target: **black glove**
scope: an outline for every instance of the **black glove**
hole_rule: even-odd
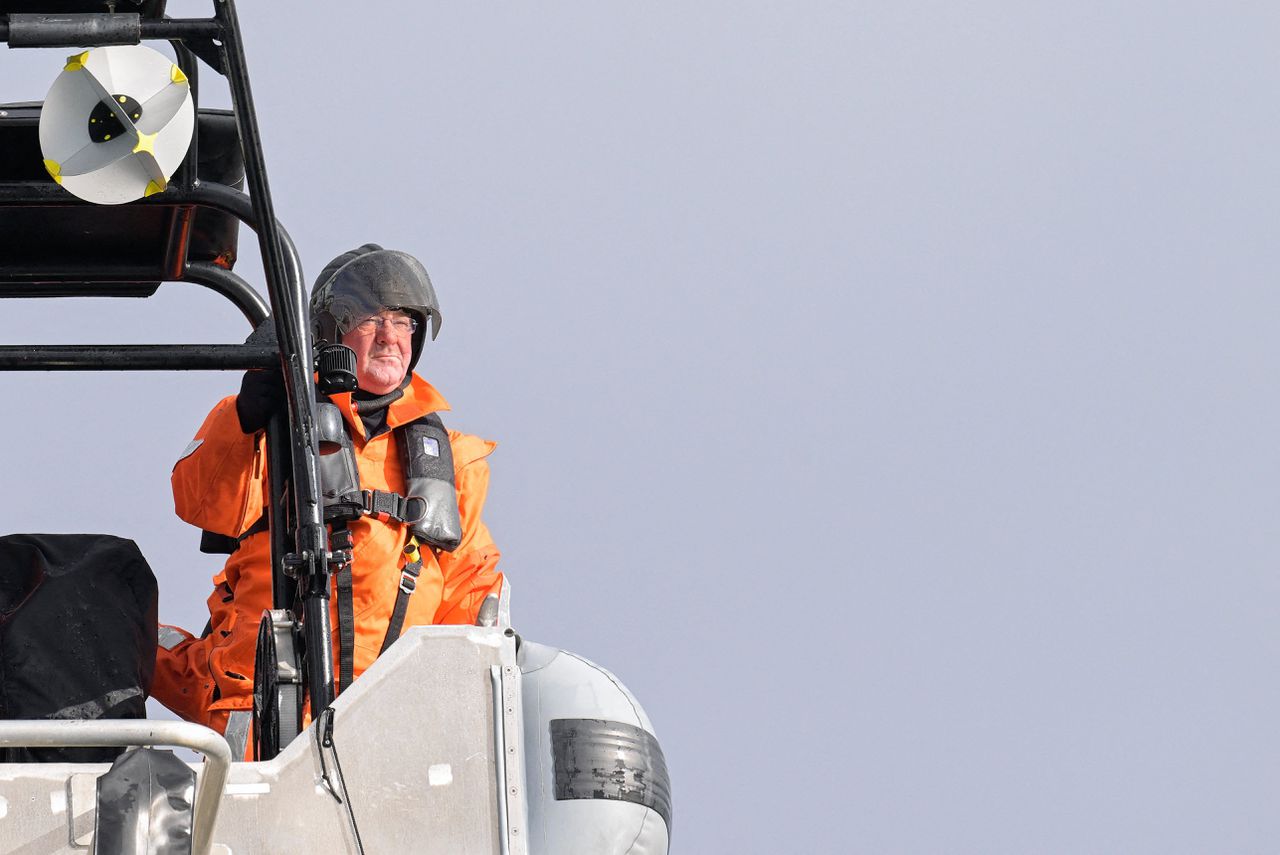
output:
[[[284,383],[282,373],[278,370],[248,370],[243,377],[240,392],[236,400],[236,410],[241,430],[248,435],[263,429],[274,414],[284,411],[286,400]]]

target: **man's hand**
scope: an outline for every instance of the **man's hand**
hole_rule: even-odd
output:
[[[283,411],[285,406],[285,390],[283,378],[280,370],[248,370],[243,377],[240,392],[236,400],[236,410],[241,430],[248,435],[265,428],[272,415]]]

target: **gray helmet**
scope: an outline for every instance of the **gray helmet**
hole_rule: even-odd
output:
[[[321,271],[313,288],[310,303],[310,313],[315,343],[340,343],[342,335],[350,331],[358,321],[389,308],[405,310],[418,320],[418,328],[413,337],[409,371],[416,365],[424,343],[429,322],[433,341],[441,326],[441,315],[435,291],[423,265],[411,255],[370,243],[338,256]]]

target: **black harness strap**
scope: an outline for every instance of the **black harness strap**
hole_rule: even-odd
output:
[[[235,553],[245,540],[258,533],[268,530],[268,520],[266,514],[262,514],[243,534],[237,537],[231,537],[207,530],[202,530],[200,546],[200,552],[207,554],[221,554],[230,555]]]
[[[408,560],[403,568],[397,597],[384,640],[378,655],[385,652],[398,638],[402,630],[409,600],[416,589],[416,583],[422,567],[422,562],[417,539],[411,536],[404,550]]]
[[[346,563],[337,573],[336,580],[340,636],[339,691],[345,690],[353,680],[354,626],[353,597],[353,577],[350,563]]]
[[[350,686],[354,678],[354,630],[353,581],[351,553],[352,545],[351,533],[344,523],[335,523],[331,537],[331,548],[337,568],[335,579],[337,596],[339,631],[339,692]]]
[[[244,543],[245,540],[254,535],[269,530],[269,523],[267,515],[264,513],[242,534],[235,539],[237,548]]]

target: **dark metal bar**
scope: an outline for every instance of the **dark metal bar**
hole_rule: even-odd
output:
[[[206,344],[202,345],[80,345],[76,346],[46,345],[37,346],[17,345],[0,345],[0,371],[65,371],[240,370],[275,367],[278,363],[278,353],[271,347],[230,344]]]
[[[67,48],[115,45],[137,45],[141,39],[141,21],[138,13],[71,13],[57,14],[13,12],[9,14],[7,40],[11,48]]]
[[[56,298],[79,297],[142,298],[152,296],[161,284],[154,275],[149,281],[124,280],[120,281],[86,281],[87,276],[82,280],[67,279],[49,280],[45,277],[36,277],[29,281],[15,280],[11,278],[0,279],[0,298]]]
[[[7,268],[0,270],[0,282],[40,283],[49,282],[78,282],[91,284],[95,282],[110,283],[155,283],[163,280],[162,271],[153,265],[106,268],[102,268],[73,264],[52,264],[35,268],[23,269]],[[87,293],[73,296],[92,296]]]
[[[277,333],[289,401],[293,476],[291,483],[297,523],[296,551],[290,561],[307,579],[304,589],[304,628],[307,656],[307,672],[312,716],[317,717],[333,700],[332,636],[328,604],[330,586],[327,550],[327,533],[323,523],[319,489],[318,445],[315,430],[315,397],[309,322],[301,278],[293,280],[293,289],[285,278],[286,258],[276,225],[238,18],[234,0],[220,0],[215,12],[224,29],[223,48],[226,74],[236,114],[246,169],[246,180],[257,221],[263,224],[258,236]]]
[[[22,13],[11,13],[8,20],[0,20],[0,43],[8,43],[11,48],[34,47],[90,47],[114,44],[137,44],[139,40],[208,39],[220,39],[222,35],[221,23],[212,19],[137,20],[137,13],[120,13],[99,16],[120,19],[131,14],[134,21],[129,24],[131,30],[128,41],[108,40],[120,38],[118,21],[101,33],[76,22],[75,33],[66,32],[72,28],[66,25],[53,28],[42,27],[43,35],[37,36],[23,32],[23,22],[10,22]],[[65,19],[95,17],[91,12],[43,17]],[[73,34],[76,40],[67,43]]]
[[[143,40],[163,40],[208,38],[219,39],[223,37],[223,27],[216,19],[189,18],[185,19],[151,20],[141,20],[141,32]]]
[[[27,204],[38,205],[80,205],[89,204],[78,199],[58,185],[48,180],[23,182],[8,182],[0,184],[0,204],[7,205]]]
[[[236,273],[211,263],[203,262],[187,262],[184,280],[212,289],[232,301],[241,311],[255,329],[269,316],[270,312],[268,305],[261,295]]]

